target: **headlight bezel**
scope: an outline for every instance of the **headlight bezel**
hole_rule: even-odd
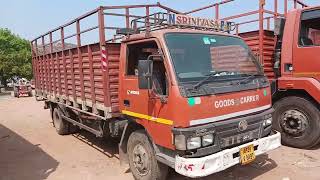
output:
[[[214,134],[208,134],[201,137],[201,143],[203,147],[206,147],[211,145],[214,144],[215,137]],[[204,139],[211,139],[211,142],[207,143],[203,142],[206,140]]]
[[[174,138],[174,144],[176,149],[179,150],[187,150],[186,147],[186,136],[182,134],[178,134],[180,135],[175,135]]]
[[[193,136],[195,137],[191,137],[187,138],[186,145],[186,149],[188,150],[192,150],[200,148],[202,145],[202,138],[199,136]],[[190,145],[193,145],[193,147],[191,146],[190,148]]]
[[[208,134],[200,136],[186,136],[182,134],[174,135],[174,144],[176,149],[179,150],[185,151],[186,150],[193,150],[198,149],[203,147],[207,147],[215,144],[215,134],[213,133],[209,133],[211,134]],[[206,140],[204,139],[211,139],[211,142],[207,143],[203,142]],[[190,143],[197,143],[197,145],[192,147]]]

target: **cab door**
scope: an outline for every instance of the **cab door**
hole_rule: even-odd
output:
[[[294,47],[293,52],[293,75],[297,77],[310,77],[315,78],[319,80],[320,78],[320,10],[306,10],[308,11],[303,11],[300,17],[299,27],[298,32],[296,38],[297,46],[292,46]]]
[[[124,114],[137,118],[139,122],[147,126],[153,127],[154,133],[159,133],[159,125],[169,126],[173,123],[169,119],[168,103],[167,101],[169,93],[167,73],[166,72],[166,67],[164,59],[159,55],[161,51],[159,43],[154,39],[148,39],[139,41],[131,42],[126,45],[126,63],[124,64],[125,72],[123,76],[121,88],[122,88],[122,92],[120,108]],[[139,89],[138,68],[139,60],[147,60],[149,57],[153,62],[152,85],[152,89]],[[159,135],[160,137],[161,131]]]

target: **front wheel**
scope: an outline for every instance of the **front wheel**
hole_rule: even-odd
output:
[[[310,101],[306,99],[301,97],[292,96],[290,97],[286,97],[279,100],[274,104],[275,111],[273,115],[273,128],[281,132],[282,138],[282,144],[298,148],[303,148],[307,149],[317,145],[320,139],[320,113],[317,107]]]
[[[128,142],[127,148],[129,159],[129,165],[132,173],[135,179],[140,180],[165,180],[168,173],[168,167],[165,165],[157,161],[156,159],[154,150],[144,130],[138,130],[140,131],[133,132],[130,136]]]

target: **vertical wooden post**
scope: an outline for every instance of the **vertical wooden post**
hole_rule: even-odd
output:
[[[109,88],[109,69],[107,65],[103,71],[102,69],[103,75],[103,91],[105,92],[104,97],[104,106],[106,107],[110,107],[111,109],[111,102]],[[104,47],[106,46],[105,37],[105,33],[104,16],[104,11],[103,7],[100,7],[100,9],[98,11],[99,30],[100,46],[102,52],[102,47]],[[106,47],[106,61],[108,64],[108,50]]]
[[[259,51],[260,61],[263,66],[264,62],[263,51],[264,45],[263,43],[264,39],[264,10],[265,0],[259,0]]]
[[[83,63],[81,49],[81,38],[80,31],[81,33],[80,28],[80,22],[79,19],[76,23],[77,35],[77,51],[78,53],[79,67],[80,81],[81,99],[84,104],[85,101],[84,83],[83,68]],[[78,106],[77,101],[75,100],[73,101],[76,101],[76,106]]]
[[[71,70],[72,86],[72,90],[73,102],[73,106],[76,107],[77,105],[77,100],[76,102],[77,97],[76,92],[75,80],[74,69],[74,60],[73,53],[70,49],[69,52],[71,66]]]
[[[36,71],[35,84],[36,89],[39,89],[40,88],[39,84],[40,86],[39,81],[39,65],[38,67],[39,60],[38,51],[37,38],[34,43],[35,44],[35,48],[36,60],[35,67]],[[37,92],[36,93],[37,95]]]
[[[236,35],[240,34],[239,33],[239,24],[236,24]]]
[[[220,17],[219,16],[219,4],[216,4],[215,7],[215,18],[217,21]]]
[[[129,8],[127,8],[125,9],[126,13],[125,11],[126,15],[126,28],[130,28],[130,19],[129,15],[130,11],[129,13]]]
[[[59,87],[58,91],[58,95],[61,96],[62,94],[61,79],[60,65],[60,61],[58,52],[54,53],[56,54],[55,59],[56,57],[57,68],[56,68],[58,72],[57,75],[58,73],[58,89]]]
[[[52,66],[53,62],[53,57],[52,55],[53,51],[52,36],[52,32],[50,32],[49,35],[49,43],[50,53],[49,57],[50,55],[49,64],[49,72],[50,72],[49,76],[49,80],[50,84],[49,85],[50,93],[50,97],[54,96],[55,92],[53,91],[55,91],[52,86],[52,84],[54,84],[56,83],[52,81],[53,78],[52,77],[54,76],[54,72],[52,72],[53,64]]]
[[[149,36],[150,30],[150,21],[149,17],[150,13],[150,7],[148,6],[146,6],[146,21],[145,19],[146,23],[145,21],[146,29],[146,35]]]
[[[42,66],[43,70],[43,87],[44,91],[41,93],[46,92],[48,91],[48,79],[47,75],[48,77],[47,68],[47,61],[45,57],[46,57],[45,43],[45,39],[43,35],[42,38],[42,47],[43,51],[42,58],[43,68]]]
[[[278,0],[274,0],[274,21],[275,21],[278,15]]]
[[[96,108],[96,103],[95,88],[94,77],[93,60],[92,50],[90,46],[90,45],[87,46],[88,56],[89,63],[90,77],[90,85],[92,105],[92,109],[93,113],[98,114],[98,112]]]
[[[62,53],[61,51],[62,55],[63,66],[64,78],[64,93],[65,93],[64,95],[66,96],[67,104],[70,102],[68,102],[69,100],[69,94],[67,80],[67,71],[66,64],[65,51],[64,53],[65,47],[64,31],[64,29],[62,26],[61,31],[61,35],[62,49]]]
[[[288,7],[288,0],[284,0],[284,15],[286,16],[287,15]]]

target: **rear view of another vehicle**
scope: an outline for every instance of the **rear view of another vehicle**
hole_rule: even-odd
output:
[[[30,84],[28,83],[16,83],[18,84],[14,84],[14,97],[17,97],[18,98],[22,96],[27,96],[32,97],[32,89]]]

